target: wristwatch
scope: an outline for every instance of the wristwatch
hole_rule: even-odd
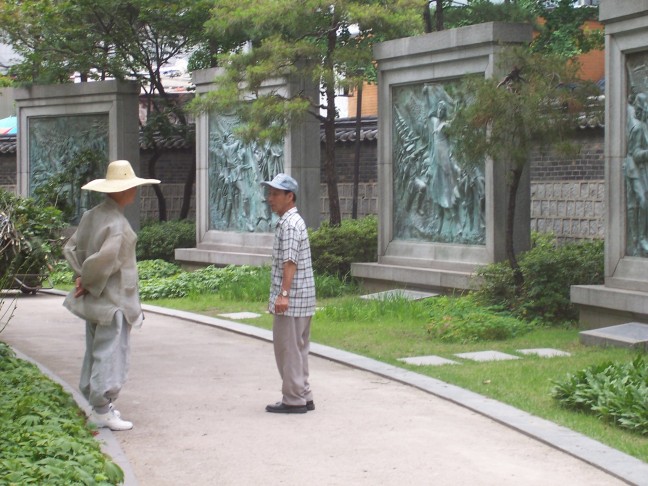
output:
[[[284,297],[288,297],[289,294],[287,290],[282,290],[280,295]]]

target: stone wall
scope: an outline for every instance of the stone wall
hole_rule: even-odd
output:
[[[604,180],[593,180],[589,181],[565,181],[531,182],[531,230],[543,233],[553,232],[559,240],[597,239],[604,238],[605,220],[605,185]]]
[[[603,146],[604,128],[599,127],[580,130],[576,141],[580,148],[578,155],[567,158],[559,153],[538,151],[533,155],[531,163],[531,227],[532,231],[553,232],[559,239],[572,240],[604,237],[605,196]],[[182,203],[183,185],[194,153],[190,150],[169,150],[163,154],[156,164],[156,177],[162,180],[161,188],[167,199],[168,220],[178,218]],[[378,200],[377,177],[377,143],[374,139],[362,141],[360,158],[358,216],[377,214]],[[336,145],[336,154],[339,183],[340,206],[343,218],[352,217],[353,169],[355,157],[355,144],[349,139]],[[16,175],[15,154],[0,154],[0,187],[11,188],[15,185]],[[151,188],[144,188],[141,193],[142,201],[142,218],[147,219],[157,218],[157,199]],[[328,202],[327,189],[322,171],[320,190],[320,213],[323,221],[328,219]],[[140,157],[143,177],[149,177],[147,164],[149,153],[142,150]],[[195,204],[192,199],[190,218],[195,218]]]

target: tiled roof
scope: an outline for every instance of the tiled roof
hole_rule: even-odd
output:
[[[193,148],[193,140],[190,138],[185,138],[178,135],[170,136],[165,138],[160,135],[156,135],[154,138],[156,144],[160,149],[168,151],[171,150],[184,150]],[[0,136],[0,155],[5,154],[16,154],[16,136]],[[151,150],[153,147],[152,143],[147,143],[140,133],[140,151]]]
[[[14,135],[12,136],[0,136],[0,154],[16,154],[16,136]]]
[[[157,134],[153,137],[155,145],[162,150],[179,150],[192,149],[194,145],[193,141],[195,134],[192,130],[189,136],[185,137],[178,135],[174,135],[167,137]],[[153,149],[153,143],[145,141],[140,133],[140,150],[144,151]]]
[[[168,151],[177,150],[188,150],[193,148],[193,136],[183,137],[177,135],[166,137],[157,134],[154,138],[155,142],[160,149]],[[351,143],[355,142],[356,134],[355,118],[339,119],[336,123],[336,141],[340,143]],[[374,141],[378,139],[378,122],[377,117],[363,117],[360,135],[360,141]],[[588,117],[582,117],[578,124],[579,128],[584,129],[604,128],[603,112],[598,114],[593,114]],[[5,154],[15,154],[16,150],[16,136],[0,136],[0,155]],[[140,149],[144,151],[153,149],[152,144],[146,142],[140,134]],[[324,142],[324,130],[320,129],[320,140]]]
[[[356,138],[356,118],[343,118],[336,121],[336,132],[335,134],[336,142],[348,143],[355,142]],[[377,117],[363,117],[361,125],[360,138],[361,141],[375,141],[378,137],[378,121]],[[325,142],[325,137],[323,127],[320,130],[320,140]]]

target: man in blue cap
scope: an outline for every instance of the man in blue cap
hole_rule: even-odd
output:
[[[315,311],[315,288],[307,227],[296,207],[298,185],[294,178],[280,172],[272,181],[265,181],[260,184],[268,187],[267,200],[271,209],[280,218],[276,225],[273,247],[269,311],[274,315],[273,324],[273,340],[276,363],[282,380],[282,401],[266,406],[266,411],[273,413],[304,413],[315,409],[312,392],[309,383],[308,355],[309,351],[311,319]]]

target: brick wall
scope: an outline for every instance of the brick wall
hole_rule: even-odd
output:
[[[339,183],[352,183],[354,175],[355,153],[355,143],[351,142],[344,142],[336,145],[336,166]],[[374,141],[361,143],[359,173],[359,181],[364,182],[373,182],[377,181],[377,144],[375,140]],[[325,181],[324,161],[325,157],[324,145],[322,142],[321,147],[321,164],[320,175],[321,181]]]
[[[581,129],[574,140],[575,147],[579,148],[578,154],[570,157],[553,151],[546,152],[538,150],[531,156],[531,181],[586,180],[604,180],[604,132],[602,128]]]
[[[552,231],[561,239],[603,238],[604,234],[605,197],[603,145],[603,129],[583,129],[575,140],[582,148],[577,156],[567,158],[555,152],[545,153],[539,150],[532,155],[531,166],[531,229],[543,232]],[[168,219],[178,218],[182,202],[183,184],[191,163],[191,151],[176,150],[165,153],[157,163],[157,177],[163,181],[162,189],[167,199]],[[378,205],[377,178],[377,142],[362,142],[358,210],[358,215],[376,214]],[[350,217],[352,209],[353,171],[355,148],[354,142],[344,142],[336,147],[341,212],[343,217]],[[12,189],[16,180],[15,154],[4,155],[0,156],[0,185]],[[143,188],[141,195],[143,218],[157,218],[157,199],[151,188]],[[322,170],[321,178],[320,199],[321,216],[323,220],[328,219],[328,205],[327,190]],[[141,155],[142,176],[148,177],[147,163],[148,154],[144,151]],[[194,214],[195,203],[192,199],[192,218]]]
[[[163,184],[170,183],[184,183],[187,176],[187,173],[191,166],[193,154],[193,150],[174,150],[165,152],[161,155],[156,164],[156,178],[162,181]],[[151,156],[149,152],[145,151],[140,153],[140,162],[141,170],[140,172],[142,177],[152,177],[148,170],[148,161]]]
[[[0,157],[0,186],[15,185],[16,183],[17,170],[15,154],[2,154]]]
[[[182,207],[183,201],[184,184],[180,183],[167,183],[159,185],[165,197],[167,212],[167,220],[172,220],[179,219],[180,211]],[[158,200],[156,195],[151,186],[143,186],[140,191],[140,217],[144,220],[157,220],[159,212],[158,209]],[[195,195],[192,194],[190,206],[189,219],[195,220]]]

